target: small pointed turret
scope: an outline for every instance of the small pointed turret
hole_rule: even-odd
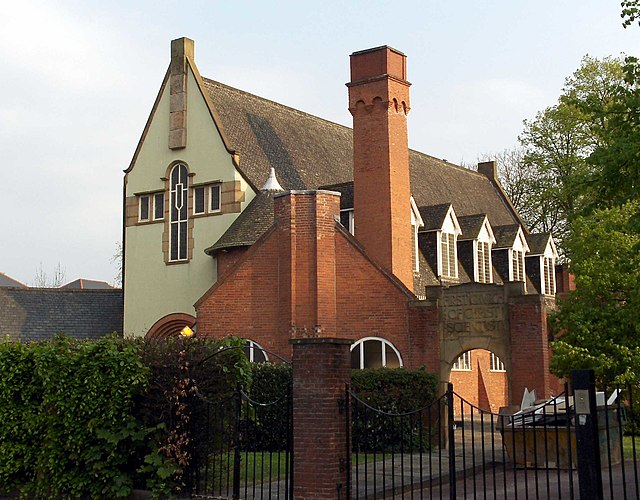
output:
[[[276,192],[280,192],[284,191],[284,190],[278,181],[276,177],[275,171],[274,167],[271,167],[269,177],[263,186],[261,190],[264,191]]]

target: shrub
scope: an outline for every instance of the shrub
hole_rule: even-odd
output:
[[[42,382],[36,373],[34,350],[23,344],[7,342],[2,342],[0,348],[0,424],[0,492],[7,492],[34,480],[37,452],[41,438],[39,419],[39,411],[42,401]]]
[[[288,442],[291,421],[289,417],[290,401],[290,385],[292,377],[292,370],[289,364],[260,363],[252,365],[252,381],[249,393],[251,399],[258,404],[248,405],[243,406],[242,426],[244,431],[244,438],[251,449],[263,451],[280,451],[285,450]]]
[[[3,420],[12,423],[1,427],[2,457],[0,464],[0,478],[5,489],[18,488],[27,494],[42,498],[112,498],[125,497],[130,493],[132,481],[128,469],[129,451],[136,439],[142,440],[141,429],[131,414],[134,398],[147,386],[148,372],[142,363],[136,345],[124,344],[114,338],[80,342],[59,335],[51,342],[25,344],[4,344],[0,352],[0,364],[12,376],[2,378],[0,385],[0,404]]]
[[[437,377],[422,368],[415,370],[381,368],[377,369],[357,370],[352,371],[351,392],[370,408],[359,402],[352,405],[352,441],[354,451],[415,451],[429,448],[431,440],[431,427],[437,423],[439,416],[439,405],[434,405],[437,381]]]

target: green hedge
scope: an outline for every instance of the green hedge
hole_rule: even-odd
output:
[[[381,368],[352,371],[351,391],[362,401],[374,409],[373,411],[360,403],[352,404],[352,444],[355,452],[427,451],[431,446],[432,430],[439,420],[440,412],[439,405],[435,404],[437,377],[422,368],[415,370]],[[380,410],[388,414],[405,416],[390,416],[374,410]]]
[[[40,498],[115,498],[129,495],[132,481],[128,468],[129,452],[135,440],[142,440],[141,429],[131,413],[135,397],[145,389],[148,383],[148,371],[142,363],[137,346],[123,344],[111,338],[90,342],[75,342],[62,336],[51,342],[28,344],[3,343],[0,347],[0,368],[3,374],[0,384],[0,462],[0,483],[5,491],[18,488],[27,494]]]
[[[204,358],[218,352],[222,346],[242,344],[239,338],[221,342],[192,339],[178,339],[170,341],[128,340],[110,337],[95,341],[76,341],[59,335],[52,341],[26,344],[6,342],[0,344],[0,493],[19,491],[26,496],[40,498],[126,498],[134,486],[152,489],[158,494],[179,490],[184,482],[183,473],[201,428],[197,416],[190,413],[197,378],[199,390],[209,398],[222,397],[239,383],[248,385],[251,367],[240,349],[231,349],[211,358],[211,362],[201,363]]]

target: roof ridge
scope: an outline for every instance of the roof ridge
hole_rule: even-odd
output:
[[[289,111],[293,111],[297,114],[308,117],[333,125],[349,130],[352,130],[352,128],[330,120],[292,107],[252,93],[223,83],[206,77],[202,77],[205,84],[214,84],[223,87],[260,100],[277,108],[283,108]]]

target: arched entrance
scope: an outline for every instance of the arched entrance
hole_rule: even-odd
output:
[[[162,339],[174,337],[177,337],[182,329],[186,326],[193,328],[196,322],[196,318],[191,315],[184,313],[173,313],[163,317],[159,320],[150,328],[145,337],[147,338]]]
[[[440,381],[453,381],[456,392],[478,406],[497,411],[496,405],[506,406],[512,398],[512,373],[511,366],[512,354],[509,305],[511,297],[514,293],[513,287],[498,285],[473,283],[447,288],[442,288],[438,298],[440,341]],[[501,389],[490,389],[485,386],[494,382]],[[499,369],[491,370],[492,358],[494,363],[493,367]]]
[[[449,380],[453,385],[457,394],[472,405],[484,410],[494,413],[498,413],[500,408],[508,405],[507,395],[508,375],[505,364],[497,354],[484,349],[473,349],[461,353],[452,363]],[[454,413],[459,414],[459,408],[454,408]]]

